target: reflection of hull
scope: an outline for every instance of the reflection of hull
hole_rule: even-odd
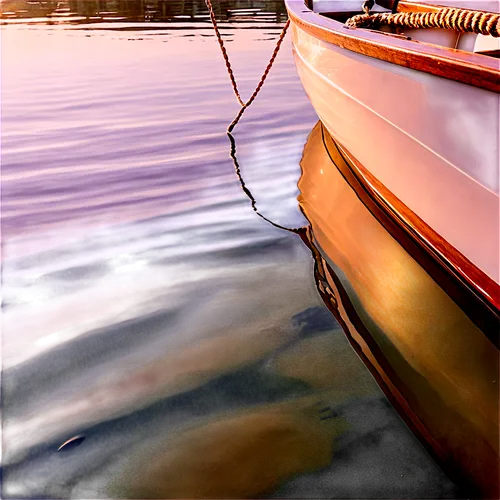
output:
[[[325,300],[340,320],[352,344],[401,414],[453,479],[464,486],[489,498],[498,498],[499,443],[498,412],[498,351],[494,344],[417,261],[410,237],[398,232],[396,224],[391,225],[375,202],[371,203],[361,192],[363,188],[353,175],[353,168],[322,125],[318,124],[311,134],[303,155],[300,204],[311,225],[311,247],[316,255],[318,286]]]

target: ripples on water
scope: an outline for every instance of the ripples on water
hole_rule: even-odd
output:
[[[311,258],[298,237],[275,229],[254,215],[234,173],[225,128],[238,111],[211,27],[206,22],[96,23],[81,18],[77,24],[20,24],[2,26],[3,415],[3,497],[31,498],[174,497],[348,497],[439,496],[449,494],[449,485],[391,409],[318,298],[313,282]],[[287,40],[264,89],[235,132],[244,177],[265,216],[288,226],[304,225],[296,200],[302,148],[316,118],[298,82]],[[245,13],[220,22],[243,94],[250,95],[275,45],[283,18]],[[86,436],[79,446],[57,453],[57,447],[77,433]]]

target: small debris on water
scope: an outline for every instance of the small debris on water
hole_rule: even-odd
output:
[[[67,445],[67,444],[72,442],[70,441],[74,441],[80,437],[81,436],[76,436],[69,439],[62,444],[58,449],[57,447],[57,451],[59,451],[62,447]]]

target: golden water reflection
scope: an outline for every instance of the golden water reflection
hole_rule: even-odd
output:
[[[383,385],[426,443],[432,448],[450,474],[463,484],[477,488],[484,494],[495,496],[498,491],[499,404],[498,381],[499,362],[497,349],[440,287],[373,216],[341,174],[349,167],[320,122],[312,132],[305,149],[302,163],[303,173],[300,183],[300,204],[312,227],[315,245],[322,250],[324,270],[328,281],[338,296],[342,297],[340,312],[354,341],[360,345],[361,353],[374,368]]]

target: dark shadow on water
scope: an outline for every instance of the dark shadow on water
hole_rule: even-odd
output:
[[[343,334],[341,326],[327,308],[320,306],[315,306],[306,309],[292,316],[290,322],[291,328],[295,334],[293,338],[280,347],[277,348],[263,363],[270,367],[274,365],[279,357],[295,349],[299,351],[306,344],[311,345],[316,342],[320,343],[328,337],[330,345],[335,345]],[[326,406],[320,403],[318,410],[320,420],[326,420],[338,416],[331,406]],[[333,376],[329,381],[333,384],[338,383]],[[323,370],[323,375],[327,374]],[[333,357],[330,361],[334,362]]]
[[[292,325],[299,329],[301,337],[305,338],[323,333],[330,330],[337,329],[341,329],[340,325],[326,307],[316,306],[307,309],[295,315],[292,319]]]
[[[360,398],[352,398],[336,406],[329,417],[345,417],[355,428],[338,438],[331,465],[322,471],[299,478],[287,484],[275,498],[287,499],[291,498],[380,499],[398,498],[427,499],[454,499],[481,498],[472,485],[455,475],[434,455],[433,451],[405,426],[393,408],[385,399],[367,396]]]
[[[42,351],[42,345],[40,354],[5,371],[2,378],[2,419],[4,424],[21,413],[27,403],[31,404],[62,383],[66,382],[76,374],[80,375],[89,369],[94,369],[99,365],[120,357],[140,352],[144,353],[153,348],[167,336],[178,332],[181,322],[190,317],[205,304],[229,285],[230,280],[214,279],[197,284],[195,288],[191,286],[184,287],[181,293],[174,296],[168,307],[89,331],[81,336],[56,346],[47,351]]]
[[[136,409],[120,413],[108,418],[76,428],[30,447],[7,454],[3,457],[3,495],[33,498],[102,498],[101,490],[127,458],[141,447],[167,431],[190,422],[247,406],[254,406],[304,396],[311,392],[308,384],[292,378],[282,377],[261,363],[232,371],[193,389],[163,399]],[[58,447],[67,440],[75,436],[81,436],[58,452]]]
[[[197,387],[131,410],[124,411],[107,418],[71,429],[31,446],[6,454],[3,459],[3,481],[2,490],[5,495],[32,498],[79,498],[102,497],[102,490],[124,462],[139,449],[156,439],[167,431],[194,421],[241,408],[250,407],[306,396],[312,392],[308,384],[296,379],[280,375],[267,366],[268,361],[280,353],[276,350],[273,355],[249,366],[242,367],[223,374]],[[293,316],[290,321],[291,326],[297,333],[296,338],[287,345],[289,349],[302,340],[339,333],[339,326],[324,307],[311,307]],[[75,436],[80,437],[58,451],[61,444]]]

